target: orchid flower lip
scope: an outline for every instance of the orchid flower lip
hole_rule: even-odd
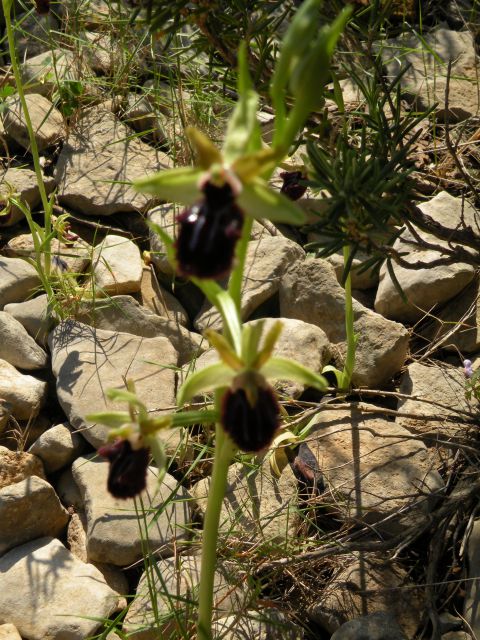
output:
[[[203,192],[207,184],[213,184],[217,186],[222,186],[227,183],[230,186],[232,193],[235,198],[239,196],[242,191],[243,187],[241,180],[230,166],[215,164],[207,171],[201,175],[198,181],[198,189]]]

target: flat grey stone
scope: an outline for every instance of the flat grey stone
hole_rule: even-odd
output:
[[[71,463],[85,451],[85,441],[80,434],[73,431],[67,423],[64,423],[53,426],[40,435],[30,447],[28,452],[37,456],[42,460],[46,473],[49,474],[54,472]]]
[[[82,60],[71,51],[58,49],[50,50],[30,58],[23,63],[21,70],[22,80],[25,92],[30,93],[39,94],[46,97],[51,97],[60,82],[78,79],[88,77],[91,73],[83,60]]]
[[[54,320],[49,316],[48,309],[48,296],[44,294],[22,302],[6,304],[3,310],[8,313],[20,323],[26,330],[32,338],[42,346],[46,346],[48,335],[54,324]]]
[[[142,559],[142,541],[135,504],[135,499],[118,500],[107,492],[107,482],[109,463],[100,457],[82,456],[73,463],[73,474],[83,496],[87,523],[87,551],[89,561],[108,563],[118,566],[126,566]],[[167,474],[159,486],[158,479],[158,471],[151,466],[147,475],[147,488],[142,496],[148,524],[148,548],[163,556],[173,555],[175,547],[188,537],[187,525],[190,521],[189,504],[191,498],[186,490],[177,486],[176,480]]]
[[[37,476],[45,480],[45,474],[42,462],[38,457],[30,453],[22,451],[12,451],[3,446],[0,446],[0,489],[24,480],[32,476]]]
[[[28,370],[44,369],[48,363],[48,358],[46,353],[27,332],[23,325],[11,315],[4,311],[0,311],[0,333],[2,336],[0,343],[0,358],[21,369]]]
[[[296,243],[282,236],[273,237],[269,235],[263,235],[257,240],[249,241],[242,286],[242,302],[241,313],[242,319],[247,320],[254,310],[278,292],[281,278],[292,264],[304,259],[305,254],[302,248]],[[209,327],[217,329],[221,327],[221,318],[219,312],[207,301],[194,322],[195,326],[200,332]]]
[[[375,310],[385,317],[402,322],[416,322],[437,305],[446,302],[460,292],[474,278],[475,270],[472,265],[462,263],[418,269],[409,269],[392,262],[392,266],[397,279],[408,301],[404,302],[389,274],[385,264],[380,268],[380,281],[375,302]],[[468,225],[478,232],[477,213],[471,205],[460,198],[456,198],[445,192],[441,192],[428,202],[418,205],[422,212],[440,223],[447,228],[459,229]],[[415,238],[409,231],[405,231],[394,243],[393,248],[403,254],[403,259],[410,263],[421,261],[427,263],[443,256],[437,250],[417,248],[407,243]],[[448,246],[448,242],[439,240],[433,236],[422,231],[417,231],[424,240],[442,246]]]
[[[8,623],[0,625],[0,640],[22,640],[22,639],[15,625]]]
[[[199,335],[189,331],[172,320],[162,317],[143,307],[130,295],[113,296],[108,299],[99,299],[89,302],[85,301],[80,304],[75,316],[78,321],[103,330],[117,331],[148,338],[159,337],[167,338],[178,353],[178,364],[182,365],[207,347],[206,341]]]
[[[86,415],[114,408],[119,411],[126,408],[107,399],[105,391],[110,388],[125,389],[125,379],[133,380],[138,395],[154,416],[175,405],[175,373],[170,367],[177,365],[177,353],[169,341],[164,337],[144,338],[128,334],[96,329],[75,321],[66,321],[59,324],[49,336],[52,359],[52,371],[56,378],[57,394],[60,403],[74,429],[79,431],[93,446],[98,447],[107,441],[109,429],[105,426],[87,421]]]
[[[332,503],[342,519],[360,525],[364,523],[374,525],[376,530],[395,535],[405,528],[422,521],[433,507],[444,488],[444,483],[435,468],[435,461],[422,441],[410,438],[409,431],[374,414],[363,413],[347,406],[344,410],[326,410],[320,412],[307,439],[308,444],[317,461],[326,485],[325,501],[329,495]]]
[[[116,295],[134,293],[140,291],[142,275],[142,261],[139,248],[134,242],[124,237],[112,234],[108,234],[101,243],[94,248],[92,259],[93,278],[94,282],[88,285],[101,295]]]
[[[178,325],[186,327],[190,324],[188,314],[178,299],[158,282],[153,265],[148,266],[144,265],[142,272],[141,290],[135,296],[142,306],[156,314],[173,322]]]
[[[317,326],[323,329],[331,343],[337,345],[343,355],[346,351],[345,314],[345,290],[339,285],[333,268],[326,260],[312,258],[296,262],[283,277],[280,288],[280,308],[281,316],[299,319]],[[409,338],[409,333],[401,324],[388,320],[353,300],[354,318],[354,331],[359,337],[356,353],[356,360],[352,379],[353,385],[377,388],[387,383],[402,367],[406,358]]]
[[[44,480],[36,476],[31,476],[19,482],[0,489],[0,555],[14,547],[39,537],[46,536],[58,536],[66,526],[69,517],[68,513],[62,506],[52,486]]]
[[[4,360],[0,360],[0,397],[11,405],[12,415],[19,420],[28,420],[37,415],[46,400],[47,392],[47,383],[37,379],[35,377],[18,372],[14,366]]]
[[[175,558],[161,559],[156,565],[155,571],[150,571],[148,576],[144,573],[139,582],[136,595],[125,617],[123,631],[136,640],[158,640],[158,638],[174,638],[181,637],[181,629],[188,623],[192,624],[196,617],[201,561],[200,556],[190,556],[180,555]],[[248,596],[245,589],[245,584],[226,564],[217,563],[214,582],[214,617],[224,617],[232,612],[244,611]],[[156,594],[155,614],[150,596],[152,592]],[[173,602],[179,622],[171,614]]]
[[[86,268],[90,263],[93,248],[82,240],[78,239],[73,242],[61,242],[56,238],[52,238],[51,243],[52,270],[68,271],[74,274],[80,274],[84,272]],[[9,241],[4,249],[5,253],[8,257],[26,257],[35,258],[35,250],[32,234],[20,234]],[[62,266],[59,268],[58,263],[62,262]]]
[[[153,200],[152,196],[146,196],[137,192],[128,183],[147,175],[172,166],[170,158],[164,153],[155,150],[131,135],[130,129],[116,118],[111,112],[96,107],[83,115],[71,130],[58,159],[55,172],[55,177],[58,183],[58,197],[60,204],[77,210],[87,215],[110,215],[121,212],[144,211]]]
[[[40,284],[40,280],[34,267],[29,264],[24,260],[17,258],[10,258],[0,257],[0,309],[3,309],[6,304],[14,302],[22,302],[28,298]]]
[[[116,608],[118,596],[106,583],[101,573],[93,566],[77,560],[58,540],[46,537],[15,548],[0,558],[0,572],[2,576],[2,588],[0,592],[0,621],[6,620],[15,625],[23,637],[33,640],[83,640],[93,634],[102,625],[101,620],[109,617]]]
[[[65,134],[64,118],[61,114],[48,99],[41,95],[35,94],[27,94],[25,98],[39,153],[41,153],[53,145],[61,141]],[[30,139],[21,104],[19,97],[9,97],[6,102],[7,109],[4,114],[3,119],[5,133],[26,149],[30,150]]]
[[[356,618],[345,623],[331,636],[331,640],[408,640],[403,632],[395,621],[390,615],[380,612]]]
[[[32,211],[40,204],[41,200],[38,184],[35,172],[26,168],[9,168],[1,175],[0,186],[0,197],[1,209],[3,209],[9,197],[14,197],[24,204],[28,205]],[[21,209],[16,205],[10,202],[8,214],[3,210],[0,216],[0,226],[10,227],[20,221],[25,220],[25,217]],[[53,177],[43,176],[43,182],[48,196],[55,187],[55,181]]]
[[[265,610],[261,613],[255,611],[237,612],[229,616],[215,620],[212,626],[215,637],[220,637],[224,640],[303,640],[304,636],[304,629],[286,619],[286,617],[278,610],[272,608],[269,610]]]

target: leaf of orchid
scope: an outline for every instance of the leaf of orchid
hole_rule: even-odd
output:
[[[112,429],[120,428],[120,427],[131,422],[131,418],[130,414],[126,412],[114,411],[108,412],[101,412],[89,414],[86,416],[86,420],[93,422],[102,424]]]
[[[272,148],[266,148],[250,154],[246,154],[236,159],[232,164],[232,171],[238,176],[242,182],[249,182],[257,176],[261,176],[265,173],[271,173],[277,166],[279,159],[284,156],[279,156],[278,151]]]
[[[300,438],[291,431],[286,430],[279,433],[274,439],[270,447],[271,449],[269,457],[270,468],[273,474],[278,478],[280,477],[283,470],[288,465],[288,458],[285,452],[285,445],[297,444]]]
[[[185,133],[195,150],[196,154],[196,164],[203,169],[209,169],[214,164],[222,164],[223,160],[220,152],[210,139],[202,132],[194,127],[186,127]]]
[[[235,303],[231,295],[213,280],[202,280],[191,278],[192,282],[201,289],[208,299],[221,313],[227,335],[231,337],[232,343],[237,354],[241,354],[241,329],[240,322]]]
[[[274,349],[283,328],[283,325],[281,321],[277,321],[272,326],[265,337],[262,349],[259,352],[253,366],[254,368],[259,369],[271,358]]]
[[[297,225],[305,224],[306,216],[303,210],[298,207],[295,203],[279,192],[274,191],[268,187],[264,181],[257,180],[245,185],[237,199],[238,204],[250,215],[258,219],[266,218],[274,222]]]
[[[199,394],[223,387],[229,386],[236,372],[222,362],[218,362],[190,375],[182,385],[179,390],[177,396],[177,402],[180,407],[187,401]]]
[[[199,199],[201,194],[199,190],[198,183],[203,173],[203,170],[195,167],[182,167],[162,171],[137,181],[133,183],[134,188],[141,193],[148,193],[168,202],[177,202],[188,205],[192,204]]]
[[[272,357],[263,366],[260,370],[260,373],[270,380],[289,380],[298,382],[308,386],[316,388],[324,391],[328,386],[327,382],[324,377],[314,372],[295,361],[279,357]]]
[[[322,370],[322,374],[330,372],[334,374],[336,379],[337,385],[340,389],[343,388],[344,377],[344,373],[332,365],[326,365]]]
[[[238,371],[245,367],[242,361],[233,350],[232,347],[225,337],[213,330],[208,329],[203,333],[213,348],[214,347],[217,351],[221,360],[229,367]]]
[[[248,68],[248,64],[246,44],[243,42],[239,48],[238,59],[239,63],[238,78],[238,92],[239,98],[228,123],[223,150],[223,156],[226,163],[230,164],[237,158],[247,153],[257,151],[261,146],[261,137],[260,128],[257,120],[258,100],[258,94],[253,90]]]
[[[167,258],[170,264],[175,267],[176,263],[176,256],[174,244],[174,240],[170,236],[161,226],[155,223],[148,219],[147,223],[150,228],[158,235],[165,246],[165,250]]]

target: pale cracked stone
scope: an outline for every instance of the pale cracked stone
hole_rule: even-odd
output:
[[[331,636],[331,640],[409,640],[403,632],[395,620],[389,613],[379,612],[366,615],[359,616],[345,623]],[[442,640],[446,640],[446,636],[442,635]]]
[[[72,427],[80,432],[93,446],[98,447],[107,441],[109,428],[86,420],[88,414],[114,409],[121,410],[125,408],[107,398],[105,393],[108,388],[125,389],[125,379],[133,380],[139,397],[154,417],[175,405],[175,374],[171,367],[177,365],[177,353],[169,341],[164,337],[144,338],[128,334],[96,329],[75,321],[65,321],[58,325],[49,336],[52,359],[52,370],[55,375],[58,399]]]
[[[73,462],[79,456],[85,451],[85,441],[80,434],[75,432],[67,423],[52,426],[40,435],[29,448],[29,452],[39,457],[43,462],[46,473],[50,474]]]
[[[303,249],[296,243],[282,236],[273,237],[269,235],[263,235],[257,240],[249,241],[248,246],[242,285],[242,302],[241,313],[242,319],[246,320],[262,303],[271,298],[278,292],[281,278],[292,264],[302,260],[305,256]],[[199,332],[209,327],[217,329],[221,327],[221,317],[218,311],[207,302],[206,302],[193,323]]]
[[[108,111],[97,107],[84,114],[71,130],[58,159],[54,175],[58,184],[58,201],[63,205],[78,210],[87,215],[110,215],[121,212],[144,211],[155,198],[138,193],[129,183],[172,166],[172,160],[164,153],[154,149],[133,136],[131,130]]]
[[[82,640],[91,636],[102,624],[102,619],[108,618],[116,609],[118,596],[106,583],[101,573],[93,566],[77,560],[58,540],[48,537],[44,537],[15,548],[0,558],[0,572],[2,576],[2,588],[0,592],[0,622],[7,621],[15,625],[23,637],[31,640]]]
[[[47,383],[29,375],[22,374],[16,370],[14,366],[4,360],[0,360],[0,397],[11,405],[12,415],[18,420],[27,420],[36,416],[46,400],[47,390]]]
[[[433,366],[428,366],[418,362],[414,362],[409,365],[400,382],[399,393],[412,396],[412,398],[398,398],[397,410],[410,416],[396,416],[396,423],[415,433],[422,434],[441,435],[448,438],[465,432],[466,426],[464,420],[475,421],[478,411],[478,402],[473,399],[469,402],[465,396],[465,377],[463,369],[437,364]],[[433,416],[437,416],[436,420],[423,420],[421,416]],[[430,405],[428,401],[436,402],[443,406]]]
[[[297,497],[298,499],[298,482],[289,465],[284,467],[279,478],[274,475],[270,467],[270,462],[266,460],[257,468],[252,468],[252,465],[234,464],[228,470],[227,485],[220,518],[220,535],[227,535],[231,540],[254,541],[258,544],[262,542],[288,546],[289,542],[293,540],[299,523]],[[207,477],[194,485],[191,490],[194,499],[201,512],[205,513],[212,478]]]
[[[212,627],[214,637],[222,638],[222,640],[302,640],[305,636],[303,628],[291,622],[278,610],[274,608],[265,609],[261,612],[253,611],[238,611],[227,616],[214,621]]]
[[[178,353],[178,364],[181,365],[206,349],[208,344],[197,334],[189,331],[174,321],[160,316],[139,304],[131,295],[112,296],[109,300],[97,299],[80,303],[75,318],[80,322],[105,330],[122,332],[148,338],[159,337],[164,337],[169,340]]]
[[[375,302],[375,310],[385,317],[402,322],[416,322],[437,305],[444,303],[460,292],[474,278],[475,270],[472,265],[459,262],[451,264],[418,269],[409,269],[391,262],[396,277],[407,299],[405,303],[391,278],[386,265],[380,268],[380,281]],[[461,229],[469,226],[478,233],[478,214],[470,204],[445,192],[441,192],[428,202],[418,205],[422,212],[449,229]],[[430,249],[420,249],[408,243],[415,238],[407,229],[394,243],[393,248],[401,253],[404,260],[410,263],[419,261],[428,263],[443,256],[440,252]],[[418,234],[426,241],[442,246],[448,246],[448,242],[439,240],[430,234],[418,230]]]
[[[22,640],[22,639],[15,625],[8,623],[0,625],[0,640]]]
[[[139,527],[135,499],[116,499],[107,491],[107,480],[109,469],[109,462],[96,456],[82,456],[75,461],[72,468],[73,474],[82,494],[87,522],[87,552],[89,561],[108,563],[118,566],[126,566],[142,559],[142,537]],[[147,489],[141,494],[148,524],[148,548],[164,556],[172,555],[174,551],[188,536],[188,526],[190,521],[189,504],[191,497],[183,487],[179,487],[175,479],[167,473],[160,486],[158,480],[158,470],[150,466],[147,475]]]
[[[155,571],[149,571],[149,577],[144,573],[140,579],[135,597],[125,617],[123,629],[129,637],[138,640],[175,640],[181,636],[181,629],[194,622],[197,610],[198,588],[200,578],[201,558],[195,555],[179,555],[175,558],[161,559],[156,565]],[[245,582],[227,563],[217,562],[214,580],[213,618],[222,618],[234,612],[245,611],[249,596]],[[172,600],[175,604],[176,615],[172,616]],[[156,603],[151,602],[151,593],[156,594]],[[160,624],[155,623],[159,620]]]
[[[330,633],[334,632],[344,623],[361,615],[384,614],[392,619],[392,638],[399,637],[393,633],[397,624],[408,638],[413,638],[421,621],[425,606],[421,588],[415,589],[404,568],[379,554],[359,554],[353,559],[344,560],[343,566],[334,576],[322,595],[321,599],[308,607],[308,615]],[[375,636],[359,635],[354,637],[372,640]],[[386,635],[384,640],[390,640],[390,635]]]
[[[46,481],[36,476],[30,476],[19,482],[0,489],[0,555],[14,547],[39,537],[46,536],[59,536],[66,526],[69,517],[68,513],[61,504],[52,486]]]
[[[438,472],[434,470],[434,461],[424,443],[420,440],[411,438],[409,431],[395,423],[374,415],[346,407],[344,411],[326,410],[321,412],[312,427],[307,441],[322,473],[326,487],[323,500],[344,520],[353,524],[373,524],[376,530],[396,534],[413,524],[417,524],[425,518],[443,491],[444,484]]]
[[[309,258],[294,264],[283,277],[280,288],[280,308],[281,316],[299,319],[317,326],[324,330],[331,343],[339,346],[340,350],[344,353],[346,349],[345,316],[345,292],[338,282],[333,267],[325,260]],[[355,366],[352,378],[353,385],[375,388],[386,384],[402,367],[406,359],[409,337],[408,331],[400,324],[386,319],[353,300],[354,318],[354,331],[360,338],[357,345]]]
[[[48,363],[48,358],[46,353],[27,332],[23,325],[11,315],[4,311],[0,311],[0,334],[2,338],[0,342],[0,358],[6,361],[15,367],[26,370],[33,370],[42,369],[46,367]]]
[[[157,279],[153,265],[148,266],[144,265],[142,272],[141,290],[134,296],[145,308],[160,316],[172,321],[176,324],[186,327],[190,324],[189,318],[187,313],[180,301],[169,291],[160,285]]]
[[[62,140],[65,134],[64,120],[62,115],[46,97],[36,94],[27,94],[25,98],[38,149],[40,153]],[[18,97],[9,97],[6,102],[6,110],[3,116],[3,121],[5,133],[26,149],[30,150],[30,141],[29,134],[20,100]]]
[[[6,304],[14,302],[21,302],[27,299],[40,285],[40,280],[35,268],[24,260],[17,258],[10,258],[0,257],[0,309],[3,309]]]
[[[27,59],[22,66],[21,72],[24,89],[27,93],[39,94],[46,97],[51,97],[59,83],[84,78],[91,74],[85,62],[71,51],[58,49],[50,50]]]
[[[104,295],[115,295],[135,293],[140,290],[142,275],[142,261],[139,248],[133,241],[121,236],[110,234],[99,244],[95,247],[92,258],[93,278],[94,282],[90,283],[90,287]]]
[[[68,271],[74,274],[80,274],[84,272],[86,268],[90,263],[92,252],[92,247],[80,239],[70,242],[60,242],[56,237],[51,240],[50,248],[52,259],[52,270]],[[31,234],[20,234],[11,239],[4,248],[4,253],[9,257],[24,257],[35,258],[35,250],[33,238]]]
[[[38,457],[30,453],[18,451],[12,451],[3,446],[0,446],[0,489],[24,480],[29,477],[37,476],[45,480],[45,474],[42,462]]]
[[[44,294],[22,302],[6,304],[3,310],[8,313],[19,322],[34,339],[37,342],[42,346],[46,346],[49,332],[55,323],[53,318],[49,315],[48,306],[48,296]]]
[[[33,210],[40,204],[41,200],[38,184],[35,172],[26,168],[9,168],[1,175],[0,184],[0,208],[2,209],[0,217],[0,227],[8,227],[13,225],[20,221],[25,220],[24,214],[18,206],[11,202],[7,204],[8,198],[13,197]],[[55,187],[55,182],[54,178],[42,175],[42,179],[47,195],[51,193]],[[5,211],[6,204],[8,207],[8,212]]]

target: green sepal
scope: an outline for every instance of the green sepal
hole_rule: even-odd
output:
[[[191,278],[192,282],[205,294],[210,303],[216,307],[221,313],[226,333],[231,339],[235,351],[239,356],[241,352],[241,327],[235,303],[230,294],[226,291],[216,282],[212,280],[201,280],[197,278]]]
[[[283,329],[283,325],[281,321],[275,321],[265,337],[262,348],[257,354],[255,361],[253,363],[253,367],[259,369],[271,358],[276,344],[280,336]]]
[[[243,189],[237,199],[239,206],[243,208],[248,214],[257,219],[268,219],[274,222],[296,225],[300,225],[304,224],[306,220],[306,213],[292,201],[282,194],[271,190],[263,180],[258,179],[248,184],[244,185]]]
[[[133,186],[137,191],[157,196],[160,199],[169,202],[177,202],[188,205],[192,204],[200,198],[201,194],[198,185],[200,179],[204,172],[201,168],[183,167],[161,171],[146,178],[134,182]]]
[[[270,380],[289,380],[298,382],[307,386],[316,388],[323,391],[328,387],[328,383],[324,377],[314,372],[295,361],[279,357],[273,357],[260,369],[260,373]]]
[[[90,422],[99,423],[104,425],[112,429],[117,429],[127,424],[131,423],[131,415],[127,412],[113,411],[100,412],[89,414],[84,417]]]
[[[232,115],[229,120],[223,148],[223,155],[226,163],[230,164],[237,158],[248,153],[257,151],[261,146],[261,137],[260,128],[257,120],[258,100],[258,95],[253,89],[248,67],[246,42],[242,42],[239,48],[238,59],[239,63],[238,78],[238,93],[239,97]]]
[[[200,411],[182,411],[172,415],[172,428],[190,426],[200,424],[211,424],[217,422],[219,418],[217,411],[205,409]]]
[[[180,407],[186,402],[199,394],[223,387],[228,387],[233,379],[235,372],[229,367],[222,362],[218,362],[190,375],[182,385],[177,394],[177,403]]]
[[[262,335],[265,321],[261,320],[252,325],[244,325],[242,332],[242,357],[246,368],[254,368],[253,364],[257,358],[260,339]]]
[[[195,150],[196,156],[196,164],[201,168],[207,170],[214,164],[222,164],[222,156],[220,152],[210,139],[202,132],[194,127],[186,127],[185,133]]]

